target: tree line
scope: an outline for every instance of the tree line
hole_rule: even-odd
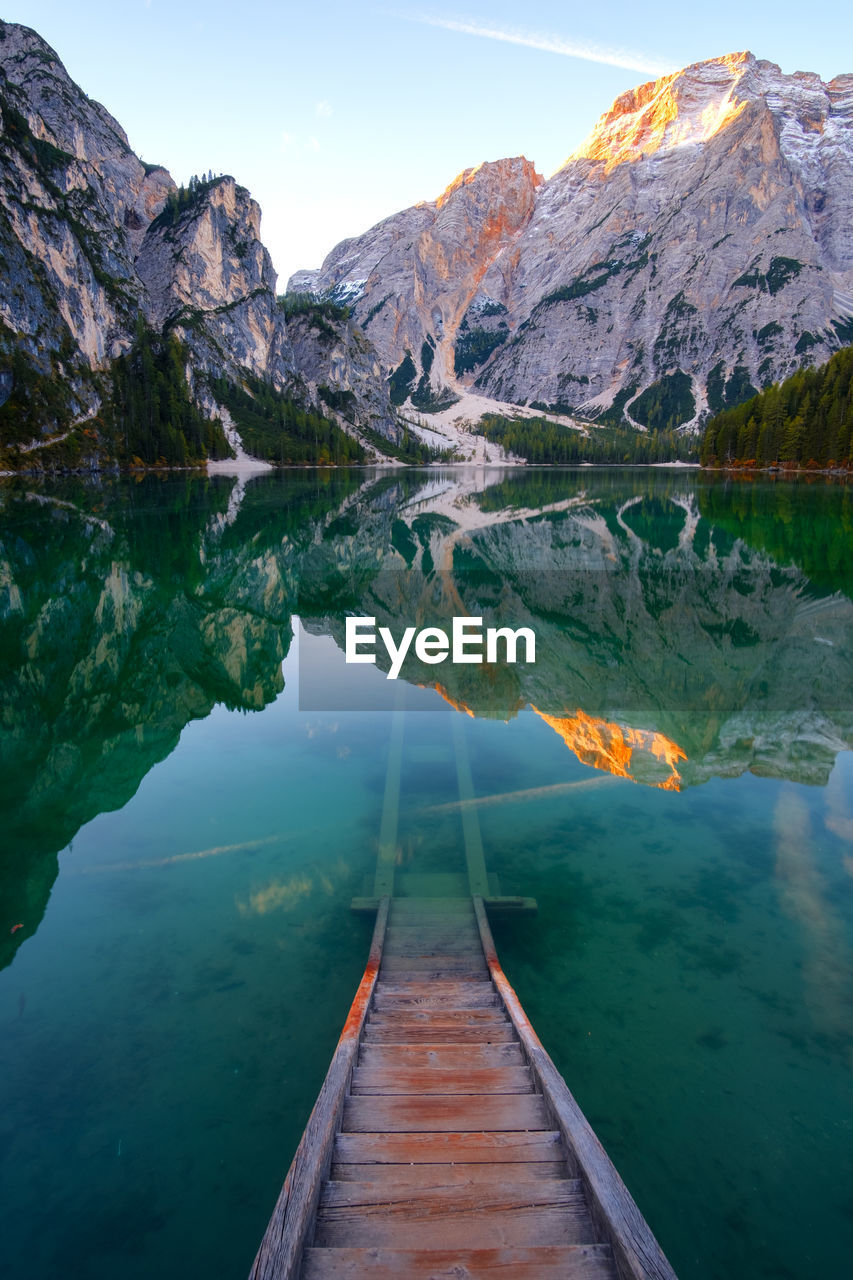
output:
[[[853,346],[837,351],[823,366],[801,369],[780,384],[775,384],[741,405],[718,414],[706,425],[699,458],[704,465],[761,467],[791,465],[812,468],[849,468],[851,464],[851,438],[853,431]]]
[[[365,452],[361,445],[332,421],[313,410],[306,409],[259,379],[246,375],[240,385],[225,377],[211,380],[211,389],[218,403],[226,405],[236,424],[248,453],[274,463],[305,465],[350,465],[364,461]]]
[[[161,337],[140,322],[132,349],[116,360],[112,367],[112,396],[107,415],[115,432],[118,453],[126,461],[137,460],[147,465],[193,465],[210,458],[227,457],[230,452],[220,423],[207,420],[192,401],[185,375],[186,351],[173,335]]]
[[[612,465],[697,460],[696,438],[678,434],[674,430],[641,432],[631,429],[589,426],[589,434],[542,418],[511,419],[495,414],[486,414],[479,423],[478,432],[513,454],[535,464],[565,464],[592,462]]]

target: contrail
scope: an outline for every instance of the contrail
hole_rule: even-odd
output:
[[[476,22],[419,14],[397,14],[396,16],[419,23],[460,33],[536,49],[542,51],[601,64],[639,71],[657,78],[677,69],[647,55],[627,50],[604,48],[564,38],[556,35],[517,28],[504,28],[489,26]]]

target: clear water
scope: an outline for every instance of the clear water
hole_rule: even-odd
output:
[[[486,860],[502,891],[536,897],[539,916],[494,924],[501,958],[535,1025],[683,1279],[843,1275],[853,1246],[851,1107],[853,867],[853,503],[845,486],[721,483],[686,473],[581,471],[288,474],[248,482],[175,479],[101,485],[8,483],[0,492],[0,830],[0,1188],[4,1269],[40,1277],[245,1275],[323,1076],[365,959],[371,924],[348,910],[375,870],[395,701],[405,688],[397,877],[465,871],[455,733],[467,746]],[[345,667],[340,649],[345,611],[367,614],[399,631],[464,612],[537,630],[537,664],[485,669],[407,666],[396,689],[380,669]]]

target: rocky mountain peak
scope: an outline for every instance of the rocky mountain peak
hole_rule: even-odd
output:
[[[328,352],[311,353],[310,378],[297,368],[283,312],[276,295],[277,276],[260,237],[261,208],[231,176],[193,178],[179,189],[165,169],[141,162],[117,121],[75,84],[50,46],[29,28],[0,21],[0,407],[7,406],[0,427],[0,450],[11,449],[10,459],[62,443],[78,426],[108,406],[114,363],[132,351],[144,332],[160,353],[173,334],[179,339],[190,393],[206,417],[227,420],[210,387],[222,377],[240,386],[248,377],[302,403],[318,404],[307,381],[336,390],[335,371],[322,364]],[[381,434],[397,431],[385,383],[377,369],[377,385],[363,395],[359,378],[349,398]],[[341,337],[343,365],[373,366],[369,343],[348,354],[349,331]]]
[[[545,179],[537,172],[534,165],[524,156],[490,162],[484,162],[464,170],[451,182],[434,203],[438,211],[458,193],[462,193],[477,202],[489,197],[497,186],[503,192],[509,187],[518,186],[520,191],[535,190]]]
[[[749,52],[740,52],[692,65],[684,70],[644,84],[621,95],[601,118],[587,139],[567,160],[565,164],[584,159],[602,163],[607,173],[619,164],[632,162],[679,147],[706,143],[735,119],[745,107],[747,99],[736,91],[750,69],[756,66],[756,59]]]
[[[783,74],[779,67],[745,51],[703,61],[622,94],[582,145],[546,183],[528,161],[518,158],[465,170],[437,201],[396,215],[335,249],[317,272],[301,273],[290,283],[319,292],[343,290],[403,394],[419,409],[443,400],[441,389],[474,389],[502,402],[529,404],[644,429],[697,428],[703,419],[853,341],[853,76],[839,76],[828,85],[813,73]]]

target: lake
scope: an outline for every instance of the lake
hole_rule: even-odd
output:
[[[404,892],[465,871],[457,758],[468,755],[487,868],[502,893],[535,897],[539,914],[493,922],[501,960],[539,1033],[683,1280],[811,1277],[845,1272],[853,1246],[853,977],[853,490],[827,481],[729,480],[685,470],[431,469],[420,471],[292,471],[246,480],[186,475],[97,481],[12,479],[0,485],[0,1027],[0,1198],[7,1273],[92,1279],[246,1275],[323,1076],[365,962],[373,922],[349,909],[373,882],[390,755],[401,767],[396,872]],[[395,634],[465,616],[536,632],[536,662],[426,665],[411,654],[394,682],[381,647],[377,666],[344,663],[346,615],[370,616]]]

